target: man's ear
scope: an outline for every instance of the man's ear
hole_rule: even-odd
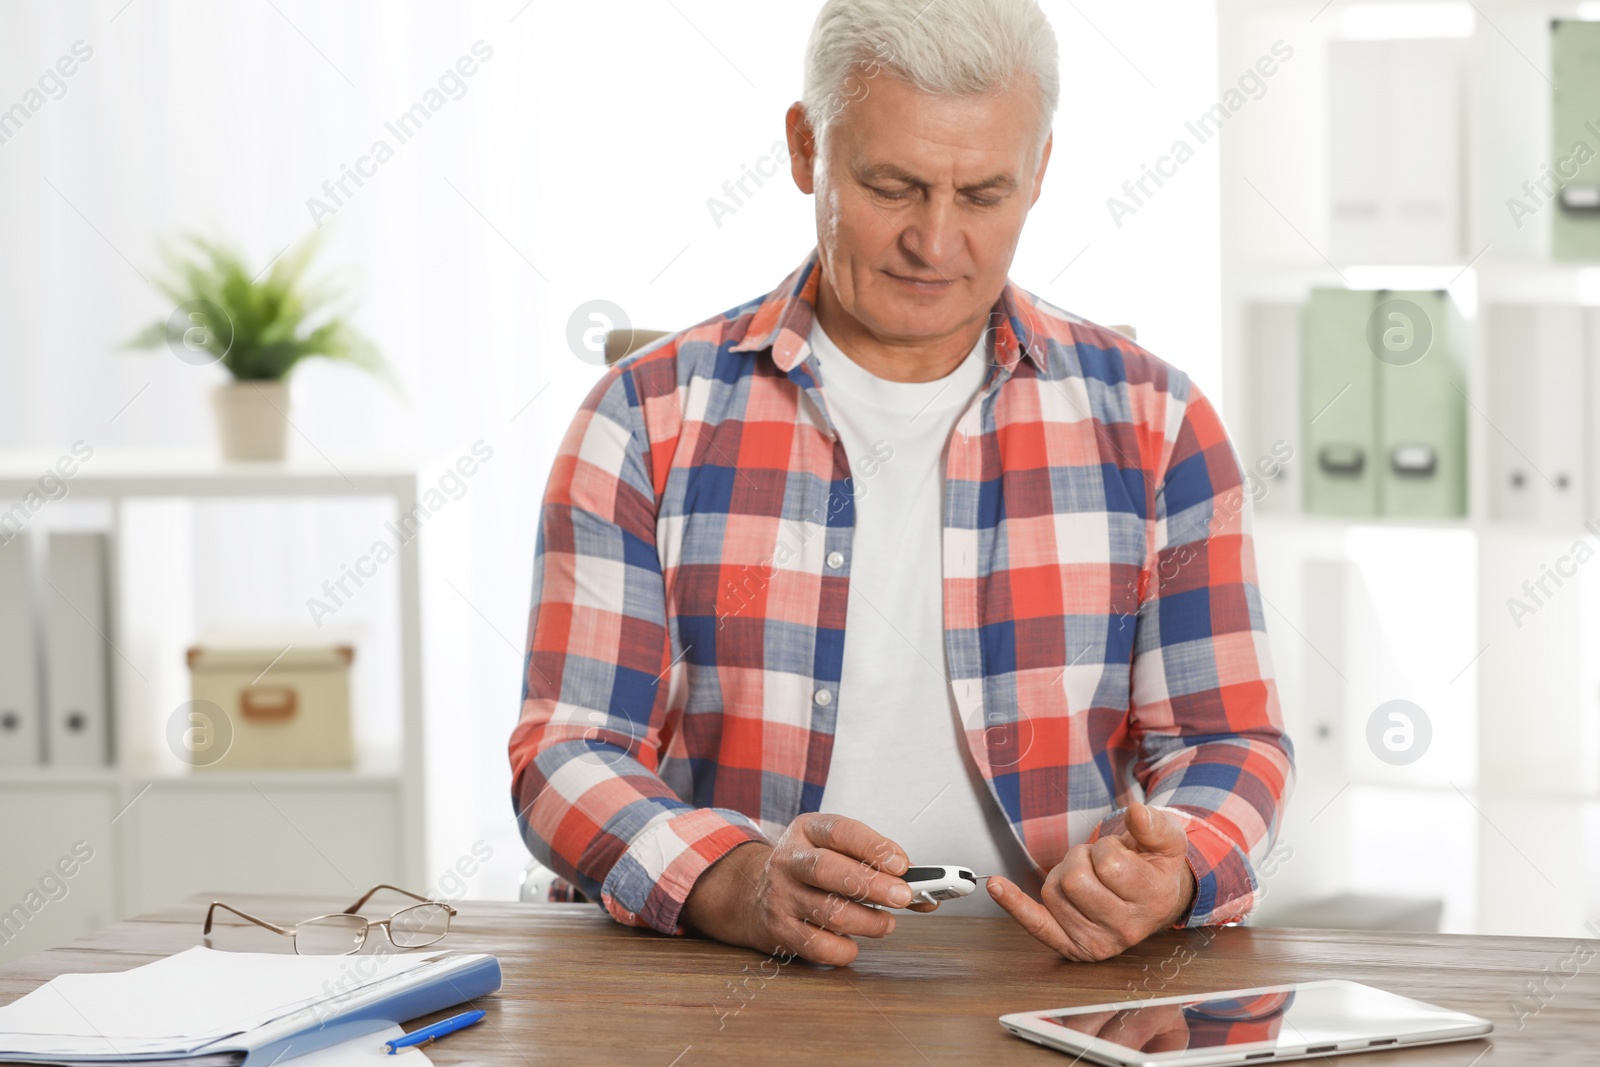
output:
[[[1053,133],[1048,136],[1043,148],[1035,177],[1035,182],[1029,207],[1031,208],[1038,200],[1042,192],[1042,187],[1045,175],[1051,155],[1053,146]]]
[[[817,148],[815,134],[802,103],[796,102],[789,107],[786,116],[786,137],[791,164],[791,173],[797,187],[804,193],[810,195],[815,191],[814,170],[817,158]]]

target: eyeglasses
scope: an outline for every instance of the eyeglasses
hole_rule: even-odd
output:
[[[370,930],[381,927],[391,944],[402,949],[425,947],[443,939],[457,910],[449,904],[433,900],[390,885],[377,885],[342,913],[318,916],[287,928],[266,921],[219,901],[213,901],[206,914],[203,935],[210,936],[214,915],[219,907],[263,928],[291,937],[296,953],[302,955],[343,955],[358,952],[365,944]],[[421,902],[397,911],[387,919],[370,921],[356,913],[380,890],[391,890]]]

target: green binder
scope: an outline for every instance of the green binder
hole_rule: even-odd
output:
[[[1465,374],[1462,360],[1464,327],[1449,295],[1442,291],[1415,292],[1314,289],[1306,306],[1302,377],[1304,432],[1307,461],[1305,508],[1308,513],[1347,516],[1458,517],[1466,514]]]
[[[1600,260],[1600,22],[1553,20],[1551,26],[1553,88],[1551,173],[1534,180],[1539,196],[1539,210],[1551,214],[1552,254],[1559,259]],[[1544,197],[1553,196],[1554,204]]]
[[[1302,390],[1305,449],[1305,508],[1308,513],[1367,517],[1378,513],[1379,503],[1374,467],[1378,442],[1375,396],[1377,361],[1366,344],[1367,326],[1373,307],[1373,292],[1315,288],[1309,296],[1304,321]]]
[[[1380,355],[1376,361],[1379,451],[1377,471],[1379,509],[1384,515],[1413,517],[1458,517],[1466,514],[1465,374],[1462,360],[1464,327],[1454,304],[1445,291],[1401,292],[1376,292],[1374,343]],[[1385,332],[1398,344],[1410,343],[1396,352],[1384,347],[1381,334]]]

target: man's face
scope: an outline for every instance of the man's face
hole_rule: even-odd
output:
[[[1037,87],[1029,80],[1002,93],[985,96],[929,95],[887,72],[878,72],[828,129],[822,153],[814,156],[810,130],[798,105],[789,112],[794,177],[803,192],[815,194],[819,249],[825,277],[843,310],[879,339],[904,344],[947,337],[985,318],[1004,286],[1026,216],[1038,196],[1050,150],[1036,151],[1040,102]]]

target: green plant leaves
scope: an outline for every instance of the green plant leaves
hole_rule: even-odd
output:
[[[160,251],[168,273],[155,284],[182,308],[203,307],[205,316],[174,314],[170,320],[153,324],[127,342],[127,347],[148,348],[183,345],[192,351],[198,346],[220,360],[235,379],[245,381],[285,380],[302,359],[318,357],[348,362],[376,374],[398,391],[398,385],[377,347],[343,319],[349,308],[337,306],[344,290],[325,281],[309,281],[306,274],[319,249],[322,231],[317,231],[282,253],[261,278],[253,275],[238,252],[228,245],[190,234],[176,248],[165,246]],[[221,317],[225,322],[204,322],[205,329],[195,330],[187,320]]]

